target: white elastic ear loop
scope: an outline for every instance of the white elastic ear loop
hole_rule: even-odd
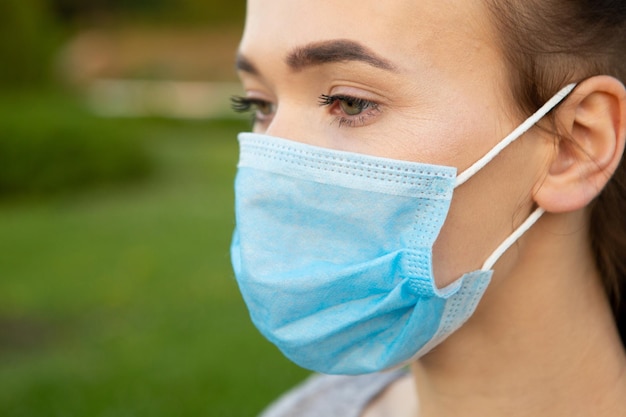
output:
[[[490,151],[468,168],[457,176],[455,186],[455,188],[459,186],[465,182],[480,170],[512,142],[521,136],[549,112],[566,97],[575,87],[577,83],[573,83],[566,86],[558,92],[540,108],[495,146]]]
[[[542,207],[538,207],[509,237],[505,239],[487,259],[484,263],[481,269],[484,271],[491,270],[499,258],[541,217],[545,211]]]

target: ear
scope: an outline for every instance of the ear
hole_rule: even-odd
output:
[[[599,194],[619,165],[624,149],[626,138],[626,89],[619,80],[608,76],[594,76],[580,83],[556,111],[556,124],[560,137],[556,139],[555,152],[546,176],[535,188],[534,195],[537,204],[549,212],[565,212],[577,210],[586,206]]]

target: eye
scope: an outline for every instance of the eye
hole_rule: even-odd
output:
[[[322,93],[319,98],[319,105],[330,107],[330,112],[337,116],[339,126],[346,126],[353,127],[362,126],[368,123],[371,118],[381,111],[378,104],[372,101],[356,97],[344,95],[334,95],[330,96]]]
[[[342,95],[338,95],[330,96],[322,94],[319,99],[320,105],[329,106],[337,102],[341,110],[348,116],[355,116],[361,114],[367,109],[376,107],[377,105],[371,101],[359,98]]]
[[[232,96],[231,99],[231,107],[233,111],[240,113],[253,113],[254,121],[265,121],[271,118],[275,111],[275,105],[268,101],[260,99],[236,96]]]

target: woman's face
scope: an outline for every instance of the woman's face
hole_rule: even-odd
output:
[[[398,159],[452,166],[462,171],[482,156],[520,123],[508,92],[505,66],[483,0],[363,0],[357,3],[326,0],[248,0],[248,13],[238,59],[239,72],[247,97],[258,103],[254,131],[319,146]],[[456,190],[448,218],[435,246],[435,275],[438,287],[444,286],[465,273],[478,268],[495,248],[530,212],[532,190],[538,179],[537,174],[545,163],[536,138],[526,138],[513,144],[478,174]]]

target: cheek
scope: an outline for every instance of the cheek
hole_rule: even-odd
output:
[[[515,128],[516,122],[508,119],[502,111],[502,104],[499,97],[489,93],[488,89],[475,89],[459,80],[446,79],[438,75],[431,74],[430,83],[444,86],[435,90],[419,90],[418,94],[408,97],[406,106],[396,109],[390,109],[390,121],[385,121],[387,127],[395,133],[382,135],[389,143],[384,143],[384,148],[398,149],[397,157],[418,162],[456,167],[461,172],[489,151],[498,141]]]
[[[542,173],[546,168],[546,161],[543,144],[535,138],[527,137],[512,144],[467,182],[456,189],[448,216],[434,247],[434,268],[435,280],[438,287],[444,287],[468,272],[480,269],[485,261],[491,254],[530,214],[534,208],[532,189],[540,180]],[[496,273],[507,273],[501,269],[503,264],[496,264],[494,269]]]

